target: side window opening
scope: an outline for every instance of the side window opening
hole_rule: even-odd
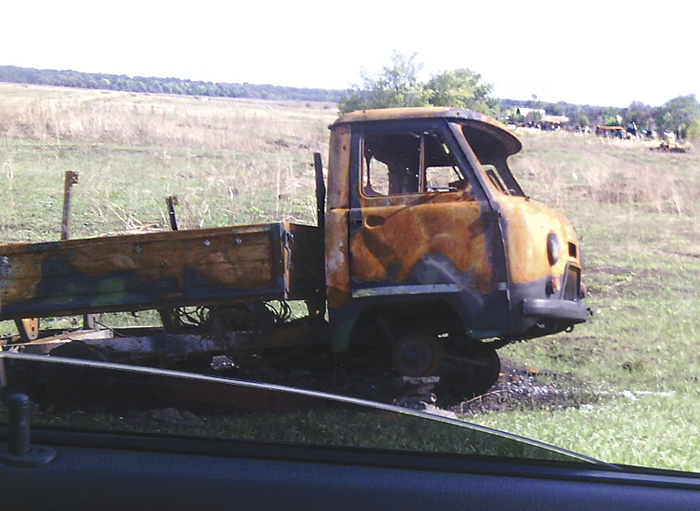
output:
[[[425,159],[425,191],[432,192],[436,191],[441,192],[454,191],[464,187],[466,182],[462,174],[453,159],[448,146],[434,133],[426,133],[424,136]]]
[[[364,144],[364,165],[362,182],[363,192],[368,196],[380,196],[419,193],[420,186],[421,137],[414,133],[406,132],[404,133],[372,134],[365,137]]]
[[[458,166],[456,165],[448,147],[436,133],[397,132],[393,133],[368,134],[364,139],[363,152],[362,193],[369,197],[452,191],[465,187],[466,181]]]

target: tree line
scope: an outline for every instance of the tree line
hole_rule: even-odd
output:
[[[88,73],[69,70],[44,70],[11,66],[0,66],[0,82],[29,84],[147,93],[158,93],[199,96],[277,100],[293,100],[338,103],[345,91],[316,88],[302,88],[279,86],[265,84],[261,85],[245,83],[217,83],[174,78],[145,77],[95,73]]]
[[[124,91],[218,97],[276,100],[293,100],[337,103],[341,113],[370,108],[435,105],[467,108],[487,114],[505,121],[518,121],[515,111],[519,107],[543,110],[547,115],[566,116],[569,120],[567,126],[572,129],[619,125],[641,132],[674,132],[679,139],[700,136],[700,105],[694,95],[680,96],[670,100],[660,107],[653,107],[637,101],[624,108],[572,104],[565,102],[549,103],[540,101],[534,96],[529,100],[498,99],[491,96],[493,89],[491,84],[483,83],[479,74],[467,68],[462,68],[437,74],[424,82],[417,77],[423,65],[416,60],[416,54],[408,56],[393,51],[389,64],[376,73],[360,72],[361,82],[344,91],[315,88],[300,88],[262,84],[217,83],[173,78],[145,77],[81,72],[69,70],[43,70],[0,65],[0,82],[4,82]]]
[[[653,107],[637,101],[632,102],[628,108],[605,107],[573,104],[564,102],[550,103],[538,101],[534,95],[529,101],[491,98],[492,86],[481,82],[481,75],[465,68],[439,73],[423,83],[417,78],[422,65],[416,61],[416,55],[407,56],[393,51],[390,65],[384,67],[376,74],[361,73],[362,83],[351,87],[339,105],[341,112],[370,108],[411,106],[448,106],[472,109],[506,121],[522,121],[517,114],[518,106],[543,111],[547,115],[568,117],[567,127],[571,129],[586,129],[598,126],[621,126],[637,133],[674,132],[679,139],[700,136],[700,105],[694,95],[680,96],[670,100],[660,107]]]
[[[565,102],[549,103],[541,102],[534,99],[526,101],[506,100],[500,100],[501,109],[506,114],[501,116],[508,119],[515,118],[515,107],[521,107],[541,109],[548,115],[562,116],[569,118],[568,127],[572,129],[593,128],[597,126],[622,126],[632,132],[662,134],[666,132],[673,132],[679,140],[700,136],[700,104],[693,93],[671,99],[661,106],[653,107],[638,101],[633,101],[629,107],[620,108],[570,104]]]

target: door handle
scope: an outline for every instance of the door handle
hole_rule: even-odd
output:
[[[378,227],[384,224],[386,219],[382,216],[374,215],[368,215],[365,220],[365,224],[370,228]]]
[[[363,217],[362,210],[358,209],[352,209],[349,214],[348,221],[350,225],[358,227],[364,225],[369,228],[375,228],[380,226],[384,224],[386,220],[385,216],[375,215],[367,215]]]

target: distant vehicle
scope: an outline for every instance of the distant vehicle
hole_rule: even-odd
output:
[[[596,135],[605,137],[627,139],[631,137],[628,131],[624,126],[615,125],[611,126],[604,126],[600,125],[596,127]]]
[[[15,319],[20,335],[5,339],[5,348],[44,353],[73,340],[93,346],[84,356],[132,360],[140,354],[179,357],[193,352],[234,353],[238,364],[266,349],[327,345],[337,354],[360,352],[373,359],[384,358],[400,376],[438,376],[469,392],[482,393],[496,381],[501,366],[496,350],[511,342],[569,330],[589,317],[581,281],[581,251],[574,229],[563,215],[526,196],[507,165],[507,158],[521,150],[521,142],[502,124],[482,114],[453,108],[406,108],[355,112],[341,117],[331,126],[327,204],[324,216],[325,189],[319,155],[316,162],[319,227],[286,223],[166,232],[45,243],[0,245],[0,320]],[[39,317],[158,309],[163,327],[118,331],[95,328],[66,333],[41,330]],[[306,301],[309,315],[291,322],[287,301]]]

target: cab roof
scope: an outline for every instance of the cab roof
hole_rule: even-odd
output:
[[[356,111],[345,114],[338,118],[330,127],[332,129],[340,125],[364,122],[375,122],[408,119],[430,119],[439,118],[468,121],[470,127],[486,133],[498,139],[505,147],[508,154],[514,154],[522,148],[521,142],[505,125],[489,116],[481,113],[465,109],[448,107],[406,107],[402,108],[394,108],[376,109]]]

